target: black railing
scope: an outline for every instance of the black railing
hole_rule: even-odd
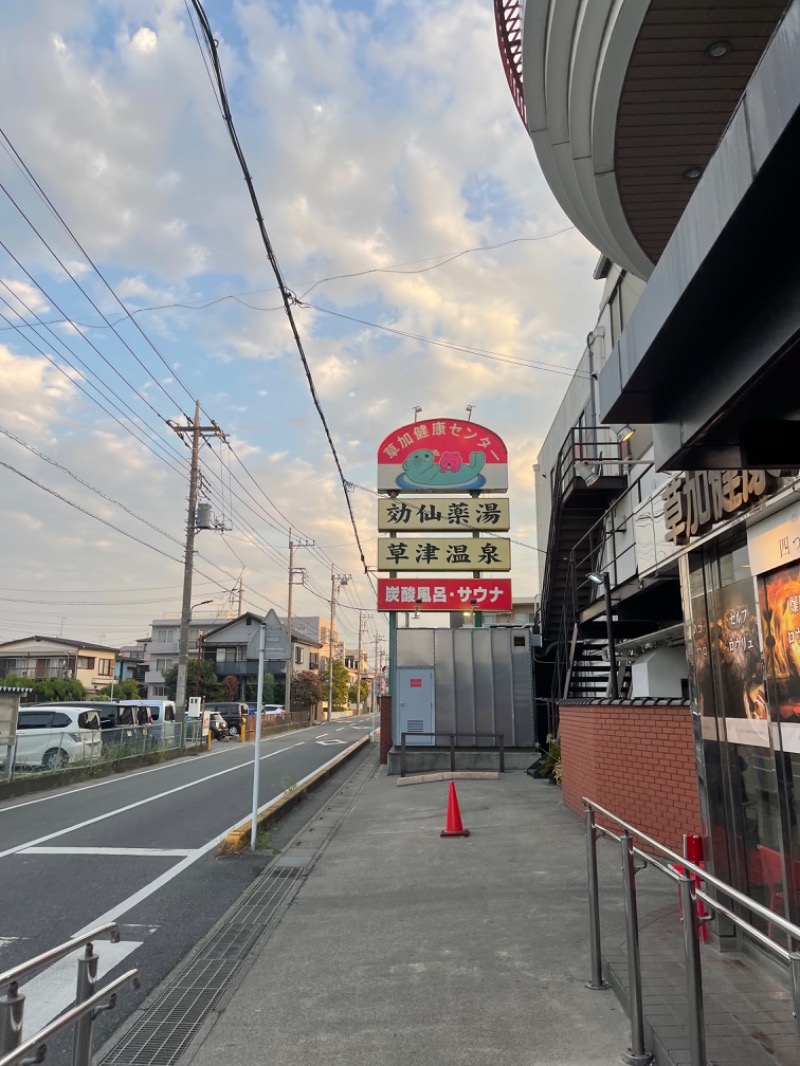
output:
[[[499,773],[505,773],[504,734],[488,732],[460,733],[452,733],[445,731],[436,731],[432,732],[401,732],[400,763],[400,777],[405,777],[405,763],[407,746],[406,737],[434,737],[447,737],[449,741],[450,763],[450,771],[455,773],[455,739],[467,737],[471,739],[484,738],[491,738],[496,741],[499,757]],[[470,748],[470,752],[483,749],[476,748]]]

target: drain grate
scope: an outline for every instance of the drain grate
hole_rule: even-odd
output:
[[[374,771],[372,760],[366,759],[337,795],[335,802],[325,808],[327,824],[319,825],[316,834],[307,826],[293,846],[307,847],[308,853],[273,871],[269,869],[251,885],[234,913],[202,946],[199,952],[173,978],[170,986],[149,1009],[144,1010],[102,1061],[102,1066],[174,1066],[200,1029],[204,1021],[227,990],[242,964],[264,932],[273,923],[300,888],[304,874],[312,866],[312,855],[341,822],[357,793]]]

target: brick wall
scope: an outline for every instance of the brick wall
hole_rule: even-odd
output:
[[[388,760],[388,752],[391,750],[393,741],[392,734],[392,701],[391,696],[379,696],[380,722],[380,735],[379,756],[381,764],[386,764]]]
[[[562,785],[564,802],[579,816],[583,816],[581,797],[586,796],[660,842],[681,852],[683,833],[701,833],[690,708],[686,705],[637,705],[633,700],[630,704],[560,705],[560,733],[563,775]]]

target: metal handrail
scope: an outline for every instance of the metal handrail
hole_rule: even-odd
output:
[[[405,777],[406,736],[412,736],[417,737],[422,736],[435,738],[441,736],[448,736],[450,751],[450,771],[455,773],[455,740],[460,737],[468,737],[474,739],[481,737],[490,737],[496,739],[499,757],[499,773],[505,773],[505,761],[504,734],[489,732],[460,733],[446,731],[418,732],[401,732],[400,763],[400,777]]]
[[[117,922],[112,922],[96,927],[83,935],[70,940],[37,956],[30,960],[0,974],[0,990],[13,983],[18,981],[46,965],[56,961],[72,953],[77,949],[98,939],[108,937],[111,943],[119,943],[120,937]]]
[[[630,836],[634,836],[645,842],[655,850],[679,864],[705,882],[723,892],[728,897],[781,928],[793,938],[800,941],[800,927],[789,921],[695,864],[618,817],[586,797],[582,797],[582,805],[610,819],[623,828]],[[647,853],[641,853],[643,858],[648,859]]]
[[[116,991],[125,984],[138,981],[138,970],[133,968],[111,982],[101,990],[61,1015],[33,1036],[0,1059],[0,1066],[16,1066],[32,1053],[36,1055],[32,1062],[43,1062],[46,1050],[45,1041],[88,1014],[94,1014],[95,1010],[112,1009],[116,1004]]]
[[[624,820],[588,798],[582,797],[586,833],[591,963],[591,979],[586,986],[592,989],[606,989],[602,968],[598,877],[596,843],[598,837],[609,837],[621,846],[628,964],[631,1031],[631,1049],[621,1057],[633,1066],[647,1066],[654,1057],[645,1049],[636,883],[635,856],[678,883],[683,931],[689,1013],[688,1030],[691,1066],[707,1066],[699,929],[703,923],[713,920],[713,914],[701,912],[697,902],[701,900],[717,915],[723,916],[750,934],[761,944],[789,963],[791,968],[794,1018],[800,1037],[800,952],[789,951],[698,886],[708,884],[752,913],[760,915],[795,939],[800,939],[800,928]],[[595,814],[600,814],[622,829],[620,836],[595,822]],[[649,846],[656,854],[650,854],[635,846],[634,838]],[[665,865],[661,857],[672,861]]]

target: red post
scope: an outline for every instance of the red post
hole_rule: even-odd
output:
[[[683,853],[686,860],[702,868],[704,859],[703,838],[698,834],[683,834]],[[708,915],[702,900],[697,900],[697,918],[703,918]],[[700,935],[703,943],[708,943],[708,930],[705,922],[700,922]],[[703,885],[703,879],[691,872],[690,876],[694,884],[695,889]]]
[[[383,695],[379,697],[380,720],[380,745],[379,752],[380,763],[385,765],[388,761],[388,753],[393,746],[392,727],[392,698],[388,695]]]

